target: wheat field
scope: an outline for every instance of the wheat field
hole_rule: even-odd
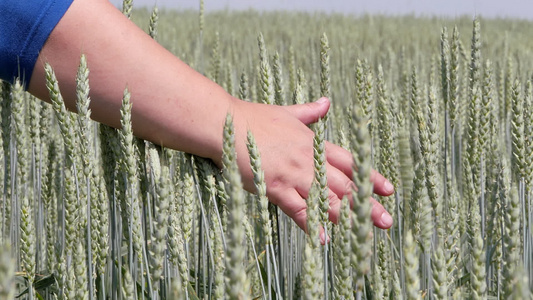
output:
[[[132,132],[130,95],[126,88],[122,100],[120,130],[90,121],[90,68],[82,55],[77,76],[77,113],[67,112],[51,65],[45,68],[52,105],[39,101],[24,91],[20,83],[1,85],[0,245],[0,299],[504,299],[531,299],[533,283],[532,217],[533,175],[533,40],[528,38],[531,21],[461,17],[456,19],[283,12],[216,12],[205,14],[202,0],[198,11],[184,11],[133,9],[129,0],[124,2],[123,12],[168,50],[239,98],[276,105],[306,103],[327,95],[333,104],[327,117],[314,125],[315,179],[307,203],[309,234],[305,234],[282,211],[268,202],[259,152],[251,133],[248,137],[248,147],[257,195],[244,192],[236,163],[232,119],[226,118],[222,172],[209,160],[168,149],[136,138]],[[328,206],[324,143],[327,139],[351,151],[357,166],[353,177],[358,190],[352,192],[353,206],[344,198],[338,224],[331,223],[327,216]],[[394,196],[377,198],[394,217],[394,226],[386,231],[373,227],[370,218],[371,168],[375,168],[397,187]],[[331,242],[322,245],[318,238],[320,225],[324,227]]]

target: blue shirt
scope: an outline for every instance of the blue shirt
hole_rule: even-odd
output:
[[[31,76],[40,51],[50,34],[69,7],[73,0],[0,0],[0,79],[13,82],[16,77],[20,78],[26,88]]]

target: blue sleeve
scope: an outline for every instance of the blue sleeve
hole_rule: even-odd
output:
[[[73,0],[0,0],[0,79],[13,82],[16,77],[20,78],[26,88],[31,76],[40,51],[50,34],[69,7]]]

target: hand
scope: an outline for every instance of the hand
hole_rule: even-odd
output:
[[[254,136],[260,152],[267,188],[267,195],[272,203],[278,206],[302,228],[306,230],[306,201],[314,176],[313,149],[313,141],[314,133],[306,126],[324,117],[330,106],[329,99],[322,98],[316,102],[286,107],[251,103],[238,100],[233,101],[232,109],[236,138],[237,159],[242,176],[245,189],[249,191],[255,191],[245,142],[247,130],[251,130]],[[340,200],[345,195],[350,195],[353,187],[352,175],[353,155],[339,146],[326,142],[327,172],[330,206],[329,217],[332,222],[337,223],[340,211]],[[392,225],[393,220],[380,203],[373,199],[369,199],[373,205],[371,217],[375,226],[386,229]],[[386,196],[395,192],[393,187],[379,172],[373,171],[371,179],[374,184],[374,192],[380,195]]]

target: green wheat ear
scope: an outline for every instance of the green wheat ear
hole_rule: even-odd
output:
[[[307,102],[307,99],[305,95],[306,81],[305,77],[304,72],[302,69],[298,69],[298,79],[293,93],[292,102],[294,104],[303,104]]]
[[[473,28],[471,46],[470,72],[470,83],[469,87],[471,93],[475,86],[479,86],[480,80],[481,65],[482,63],[481,58],[480,23],[479,18],[476,17],[473,21]]]
[[[98,195],[94,162],[95,154],[93,139],[91,134],[93,122],[90,119],[91,114],[89,92],[89,71],[86,56],[81,56],[76,78],[76,96],[77,100],[76,105],[78,112],[77,118],[78,128],[77,132],[80,148],[79,160],[81,161],[81,165],[83,176],[81,176],[81,186],[78,190],[80,191],[81,200],[79,221],[80,225],[80,231],[89,231],[86,240],[87,254],[92,263],[94,263],[100,248],[100,236],[98,228],[95,232],[91,231],[97,227],[98,218],[103,218],[100,214],[106,205],[102,207],[98,207]],[[89,288],[92,297],[92,279]],[[89,274],[93,273],[92,266]]]
[[[131,95],[126,87],[123,94],[121,110],[121,128],[119,135],[120,167],[122,174],[119,178],[120,184],[118,188],[123,197],[121,203],[123,222],[126,222],[123,232],[126,239],[133,245],[133,249],[139,258],[142,258],[143,232],[141,228],[141,219],[139,199],[139,181],[136,148],[134,142],[133,131],[131,121],[132,110]]]
[[[421,111],[417,111],[416,116],[416,120],[418,129],[419,141],[419,148],[415,150],[415,159],[417,161],[415,168],[415,177],[413,183],[414,188],[412,195],[412,209],[416,214],[414,223],[415,227],[415,231],[419,239],[419,244],[422,250],[426,255],[431,253],[431,239],[434,227],[434,223],[432,219],[431,202],[428,193],[426,171],[428,167],[425,160],[426,156],[430,155],[427,148],[429,145],[429,132],[426,120]]]
[[[521,95],[521,85],[519,81],[515,80],[512,86],[511,93],[511,100],[512,105],[511,110],[512,115],[511,120],[512,153],[513,171],[520,180],[526,176],[525,164],[525,142],[523,106],[523,99]]]
[[[30,175],[29,169],[28,132],[24,116],[26,104],[24,98],[24,94],[23,87],[20,81],[16,79],[12,92],[12,99],[13,129],[15,134],[16,150],[16,169],[15,178],[18,178],[18,187],[15,193],[21,204],[20,211],[17,215],[20,215],[20,257],[23,269],[27,274],[28,280],[31,286],[35,277],[35,236],[33,216],[33,206],[31,200],[30,191],[31,187],[29,175]],[[32,289],[29,294],[34,294]]]
[[[392,262],[388,243],[382,238],[376,237],[377,249],[374,257],[376,262],[374,265],[374,268],[372,277],[375,288],[375,293],[378,298],[386,299],[390,299],[390,290],[389,288],[392,281],[391,266],[391,262]]]
[[[394,102],[387,90],[384,80],[384,76],[382,66],[378,65],[377,86],[377,103],[376,107],[377,123],[377,130],[379,137],[379,159],[378,168],[381,174],[387,178],[395,186],[399,185],[398,157],[397,148],[397,126],[395,121],[394,114],[391,108],[391,102]],[[394,216],[395,207],[394,206],[395,202],[393,197],[381,197],[384,207],[388,211]]]
[[[131,17],[133,9],[133,0],[123,0],[122,7],[122,13],[129,19],[131,19]]]
[[[504,296],[509,296],[513,293],[514,287],[512,284],[513,276],[520,264],[521,259],[520,257],[521,247],[520,237],[515,233],[519,231],[521,220],[521,211],[519,198],[517,188],[509,186],[510,176],[508,166],[504,163],[502,166],[500,182],[502,183],[505,204],[504,227],[503,246],[506,251],[504,258],[503,271],[504,282],[503,287]]]
[[[205,13],[204,0],[200,0],[199,18],[199,23],[200,33],[203,33],[205,25]]]
[[[320,224],[327,224],[329,220],[328,214],[329,206],[329,189],[326,174],[326,146],[325,136],[326,134],[326,124],[324,119],[320,119],[314,126],[315,135],[313,140],[314,152],[314,164],[315,178],[317,182],[319,190],[319,198],[318,196],[319,206]]]
[[[122,271],[122,279],[123,281],[121,285],[121,293],[123,298],[126,299],[134,299],[135,295],[135,286],[131,275],[128,269],[129,268],[123,268]]]
[[[330,48],[328,38],[326,34],[327,33],[323,33],[320,40],[320,58],[321,73],[320,82],[321,96],[329,98],[331,97],[331,91],[330,68]]]
[[[282,67],[281,60],[280,56],[278,52],[276,52],[273,57],[272,71],[274,75],[274,95],[275,103],[278,105],[285,105],[287,101],[286,100],[284,94],[283,70]]]
[[[220,78],[221,66],[220,42],[220,39],[219,32],[217,32],[216,31],[214,44],[211,53],[211,63],[209,77],[215,82],[219,84],[221,84],[222,83]]]
[[[338,250],[336,257],[336,265],[338,269],[335,284],[337,291],[336,297],[340,299],[349,299],[354,296],[352,290],[353,278],[351,271],[350,261],[352,253],[351,244],[351,232],[352,228],[351,219],[351,214],[350,201],[346,195],[342,200],[339,218],[338,235],[335,235],[334,243],[334,249]]]
[[[533,181],[533,114],[533,89],[532,80],[527,80],[524,95],[524,127],[525,141],[526,147],[524,152],[525,162],[525,170],[526,172],[525,176],[526,188],[529,193],[531,193],[533,189],[532,187]]]
[[[35,279],[35,244],[36,240],[35,235],[35,226],[33,222],[32,215],[33,211],[30,202],[29,198],[26,194],[22,199],[20,227],[20,249],[22,265],[28,279],[30,286],[32,285]],[[29,293],[33,294],[33,290]]]
[[[239,88],[239,92],[238,94],[240,99],[245,100],[249,100],[250,98],[250,90],[248,78],[247,73],[243,71],[240,78]]]
[[[457,112],[459,100],[459,91],[460,85],[459,81],[460,75],[460,68],[459,39],[459,32],[456,25],[453,30],[450,51],[450,70],[449,74],[450,78],[449,85],[449,106],[448,104],[449,112],[450,126],[452,133],[453,133],[459,122],[458,117],[458,112]]]
[[[70,268],[74,268],[75,278],[75,289],[76,299],[88,299],[88,290],[87,265],[86,263],[87,259],[85,253],[86,243],[80,242],[82,243],[77,243],[74,247],[73,263]]]
[[[254,184],[256,188],[258,196],[258,209],[260,216],[260,221],[262,228],[263,233],[265,236],[265,243],[268,245],[272,244],[272,231],[269,214],[268,207],[269,202],[266,193],[266,185],[264,176],[264,172],[261,166],[261,158],[260,153],[254,138],[251,132],[249,130],[247,137],[247,145],[250,158],[250,162],[252,170],[254,177]]]
[[[486,281],[485,253],[483,237],[481,233],[481,218],[479,205],[475,205],[479,202],[474,200],[474,204],[472,207],[470,212],[469,219],[470,250],[471,252],[470,256],[472,269],[470,283],[471,295],[472,299],[486,299],[487,286]]]
[[[353,148],[357,150],[354,154],[354,162],[353,179],[358,191],[352,191],[353,207],[351,245],[352,250],[351,265],[354,271],[354,278],[357,293],[361,294],[364,288],[364,277],[370,270],[370,259],[372,252],[371,244],[372,230],[372,225],[370,217],[371,208],[370,203],[370,198],[373,187],[370,181],[371,167],[371,143],[367,125],[367,119],[363,117],[363,113],[360,107],[355,107],[352,113],[355,140]]]
[[[225,256],[225,278],[226,286],[225,291],[227,296],[232,299],[250,299],[249,290],[249,284],[244,267],[245,257],[245,246],[242,244],[245,239],[245,234],[242,222],[244,218],[244,209],[245,207],[243,189],[237,162],[235,147],[235,136],[232,116],[228,114],[225,122],[223,138],[223,155],[222,159],[224,183],[225,189],[229,197],[227,205],[228,209],[227,240],[227,246]]]
[[[303,251],[303,287],[303,299],[319,299],[323,297],[324,287],[323,279],[322,275],[323,271],[323,266],[321,257],[319,233],[320,226],[319,209],[319,203],[320,189],[315,179],[312,185],[307,201],[307,208],[306,212],[307,216],[307,236]]]
[[[60,129],[64,142],[67,159],[67,164],[74,164],[77,159],[77,154],[75,147],[76,140],[72,124],[72,116],[68,113],[64,103],[63,97],[61,93],[55,73],[50,65],[45,64],[46,82],[52,104]]]
[[[413,236],[408,229],[404,241],[404,263],[405,281],[405,285],[406,299],[413,300],[421,299],[420,286],[420,278],[418,272],[418,254],[416,250],[417,248]]]
[[[450,91],[449,87],[450,83],[450,70],[449,72],[450,64],[450,57],[449,59],[450,51],[450,47],[448,39],[448,32],[447,27],[443,27],[441,33],[441,39],[440,43],[441,49],[441,77],[442,97],[444,104],[445,109],[449,110],[449,99]]]
[[[150,19],[149,24],[149,34],[151,38],[155,40],[157,39],[158,31],[159,11],[157,6],[154,6]]]
[[[436,247],[431,260],[432,274],[432,279],[434,290],[434,297],[437,299],[446,299],[448,294],[448,284],[447,271],[445,267],[445,261],[444,252],[443,248],[439,246],[440,247]]]
[[[258,37],[258,42],[260,62],[259,71],[259,79],[261,95],[259,100],[263,103],[268,104],[275,104],[275,92],[272,71],[270,65],[263,35],[261,32]]]
[[[154,283],[160,280],[163,274],[165,259],[167,248],[168,218],[168,214],[172,193],[171,187],[172,187],[169,167],[164,164],[161,168],[161,175],[155,180],[157,196],[154,201],[154,211],[153,222],[154,222],[151,247],[150,251],[151,259],[151,273]]]

